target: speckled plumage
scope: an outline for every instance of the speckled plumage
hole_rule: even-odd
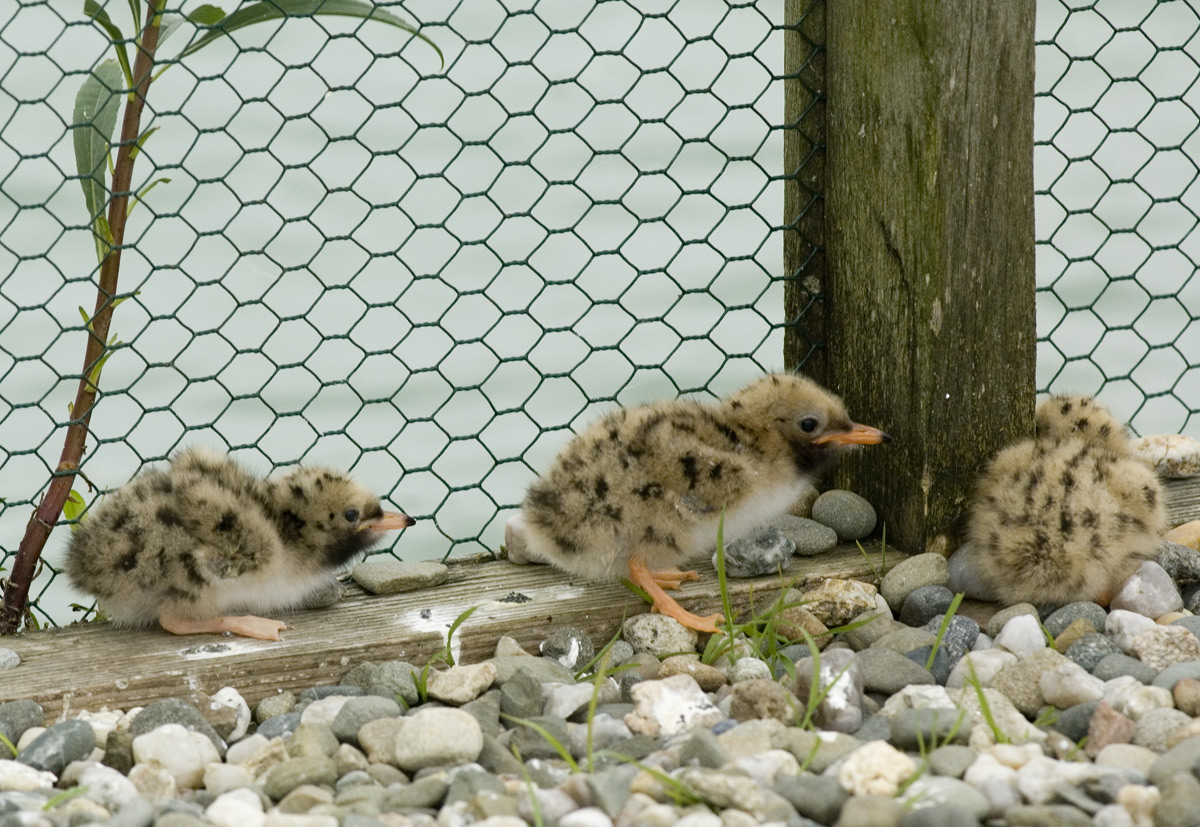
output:
[[[1133,456],[1127,432],[1105,407],[1089,397],[1064,395],[1047,398],[1036,410],[1036,436],[1000,451],[981,478],[972,512],[969,531],[980,575],[1003,603],[1025,602],[1055,604],[1083,600],[1108,601],[1117,587],[1145,560],[1154,558],[1165,522],[1160,483],[1150,467]]]
[[[227,456],[192,447],[174,456],[166,468],[146,470],[96,504],[72,536],[66,559],[66,572],[74,586],[97,597],[101,608],[115,623],[132,626],[160,625],[178,633],[225,631],[276,640],[285,623],[254,617],[226,618],[231,611],[268,612],[294,607],[381,538],[381,532],[411,524],[412,520],[397,512],[384,512],[376,495],[343,474],[323,468],[301,467],[267,480],[256,478]]]
[[[844,445],[874,443],[889,439],[881,431],[852,423],[839,399],[804,377],[771,373],[714,405],[688,400],[666,401],[612,412],[576,436],[528,492],[522,508],[524,538],[531,556],[592,580],[609,580],[628,575],[654,595],[655,591],[639,580],[639,567],[669,571],[713,550],[723,508],[725,542],[739,538],[786,512]],[[711,620],[684,613],[676,618],[709,632],[715,629]],[[677,586],[679,573],[668,573],[658,580]],[[670,614],[680,607],[656,601],[656,607]]]

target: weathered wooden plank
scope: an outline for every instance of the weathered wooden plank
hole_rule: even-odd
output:
[[[592,584],[543,566],[519,566],[504,562],[462,562],[452,565],[449,580],[434,589],[394,596],[373,596],[356,592],[331,609],[295,613],[281,643],[211,635],[178,638],[159,631],[121,631],[104,622],[28,633],[0,641],[22,657],[21,665],[0,675],[0,701],[27,698],[43,704],[50,719],[79,709],[132,708],[159,699],[198,691],[211,694],[227,684],[236,687],[253,704],[271,692],[336,683],[358,662],[402,659],[421,666],[443,649],[448,626],[472,605],[479,608],[454,634],[455,656],[472,663],[490,656],[500,635],[509,635],[528,647],[536,647],[556,625],[580,626],[601,643],[616,633],[624,617],[647,611],[648,606],[619,584]],[[816,558],[795,558],[785,581],[801,584],[826,577],[872,578],[872,571],[882,570],[880,547],[875,543],[866,545],[869,557],[850,545]],[[715,572],[706,564],[699,567],[703,579],[684,586],[679,602],[701,615],[721,610]],[[731,599],[738,613],[746,613],[752,599],[761,608],[780,584],[778,576],[729,581]],[[905,556],[889,548],[885,557],[889,567]]]
[[[912,552],[951,550],[981,465],[1007,443],[1032,433],[1035,377],[1033,154],[1034,1],[984,3],[961,0],[826,0],[827,137],[825,218],[828,375],[816,377],[844,396],[853,418],[886,429],[896,440],[889,446],[862,452],[840,465],[838,481],[867,497],[880,511],[890,539]]]
[[[1172,527],[1195,520],[1200,519],[1200,476],[1186,479],[1172,479],[1164,482],[1164,502],[1167,514],[1167,524]]]

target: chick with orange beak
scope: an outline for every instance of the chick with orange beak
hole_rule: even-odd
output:
[[[119,626],[157,625],[174,634],[228,633],[276,641],[286,622],[239,612],[274,612],[303,605],[308,597],[331,586],[337,574],[383,538],[384,533],[414,524],[404,513],[384,511],[375,494],[338,471],[317,467],[298,467],[282,475],[264,480],[251,474],[227,456],[192,447],[174,456],[166,468],[146,470],[98,502],[72,535],[66,558],[66,571],[74,587],[98,597],[100,608]]]
[[[666,401],[612,412],[576,436],[528,491],[520,512],[509,520],[506,533],[509,550],[591,580],[612,580],[626,576],[651,596],[655,609],[698,631],[715,632],[720,615],[700,617],[684,609],[664,591],[698,575],[678,567],[712,552],[723,513],[725,543],[748,535],[786,512],[839,453],[850,446],[887,442],[891,438],[879,429],[851,422],[840,399],[806,378],[791,374],[768,374],[714,405],[691,400]]]

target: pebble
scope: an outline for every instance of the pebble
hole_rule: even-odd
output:
[[[836,547],[838,543],[837,532],[827,526],[808,518],[786,515],[773,522],[773,526],[794,544],[794,553],[801,556],[813,556],[825,553]]]
[[[818,661],[807,657],[796,662],[795,692],[802,705],[815,703],[814,721],[818,727],[836,732],[850,733],[858,729],[862,723],[863,674],[854,653],[846,649],[824,651]]]
[[[1200,520],[1193,520],[1170,529],[1163,536],[1164,541],[1181,545],[1200,552]]]
[[[905,599],[898,618],[906,625],[919,627],[943,616],[949,608],[955,596],[948,588],[939,585],[927,585],[914,590]]]
[[[179,788],[196,789],[202,786],[205,765],[221,760],[220,755],[208,737],[202,733],[185,729],[183,725],[176,723],[166,723],[146,733],[134,737],[132,745],[134,762],[152,769],[163,769]]]
[[[1037,608],[1028,603],[1018,603],[996,612],[989,620],[985,630],[987,635],[994,639],[1012,618],[1025,614],[1032,615],[1036,620],[1040,618]]]
[[[961,615],[954,615],[950,620],[944,631],[941,629],[943,618],[933,618],[924,625],[924,629],[934,635],[941,634],[941,638],[939,648],[944,651],[952,667],[975,645],[981,631],[979,624],[971,618]]]
[[[880,592],[890,606],[902,606],[905,599],[915,590],[924,586],[946,586],[949,581],[949,568],[945,557],[935,553],[923,553],[908,558],[898,563],[885,574],[880,583]]]
[[[351,572],[352,579],[365,590],[373,594],[397,594],[435,586],[445,581],[450,571],[444,564],[427,561],[406,562],[382,555],[378,555],[355,565]]]
[[[582,670],[595,656],[595,646],[586,630],[570,626],[562,626],[554,629],[542,642],[539,650],[542,657],[556,661],[572,673]]]
[[[866,611],[876,608],[875,598],[878,592],[876,586],[858,581],[833,578],[826,578],[817,587],[803,591],[799,598],[805,601],[804,607],[829,628],[845,625],[855,617]]]
[[[755,533],[726,544],[724,551],[726,572],[730,576],[740,578],[756,577],[786,570],[789,566],[796,549],[795,543],[775,527],[768,527]],[[712,560],[714,567],[718,564],[715,551]]]
[[[0,647],[0,671],[14,668],[20,665],[21,661],[19,654],[11,649]]]
[[[875,795],[886,796],[896,796],[900,783],[915,772],[916,764],[908,755],[883,741],[870,741],[852,752],[842,762],[836,778],[841,786],[853,796]]]
[[[1001,597],[995,586],[982,576],[979,559],[982,552],[973,543],[967,542],[958,548],[947,560],[949,577],[947,585],[954,593],[962,593],[969,598],[985,601],[996,601]]]
[[[479,722],[467,712],[450,708],[423,708],[400,720],[403,724],[396,738],[394,752],[396,766],[406,773],[431,766],[461,764],[476,760],[483,748],[483,734]]]
[[[1074,622],[1081,619],[1088,621],[1094,631],[1104,628],[1108,613],[1104,608],[1093,602],[1079,601],[1064,605],[1047,616],[1043,624],[1050,635],[1056,639]]]
[[[1119,647],[1107,636],[1097,633],[1083,635],[1063,653],[1087,671],[1092,671],[1099,662],[1109,655],[1119,653]]]
[[[497,679],[497,669],[493,663],[485,661],[477,664],[452,666],[444,670],[430,672],[427,679],[427,691],[430,697],[436,700],[455,705],[462,705],[478,697]]]
[[[695,726],[711,726],[725,718],[724,714],[712,704],[691,675],[681,674],[664,679],[643,681],[633,688],[632,697],[636,709],[625,716],[625,722],[632,732],[656,737],[673,735]]]
[[[855,541],[869,536],[874,529],[877,521],[877,516],[874,508],[867,500],[855,493],[843,490],[830,490],[821,494],[813,504],[811,515],[812,519],[835,530],[842,541]]]
[[[928,684],[935,684],[934,676],[920,664],[899,653],[885,647],[873,647],[859,652],[856,658],[862,677],[864,691],[882,693],[891,695],[909,685]]]
[[[1188,546],[1164,540],[1160,545],[1156,559],[1176,584],[1181,587],[1193,585],[1200,582],[1200,551]]]
[[[15,757],[18,762],[37,769],[59,774],[72,761],[82,760],[90,754],[96,745],[95,733],[91,726],[85,722],[76,720],[68,720],[54,724],[39,735]]]
[[[1126,610],[1151,618],[1155,618],[1183,607],[1182,597],[1176,585],[1161,565],[1153,561],[1144,561],[1135,573],[1122,585],[1114,596],[1110,605],[1113,610]]]
[[[1035,653],[1046,649],[1047,643],[1044,632],[1036,616],[1025,614],[1019,614],[1010,619],[995,637],[994,644],[1014,654],[1019,658],[1025,658]]]
[[[635,615],[625,620],[622,626],[622,636],[633,648],[635,652],[644,652],[660,657],[672,654],[695,651],[698,640],[698,632],[687,628],[672,618],[659,614],[648,614]]]

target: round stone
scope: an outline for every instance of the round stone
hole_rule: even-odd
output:
[[[946,613],[954,599],[954,595],[946,586],[934,585],[926,585],[912,591],[905,599],[898,619],[907,626],[921,627],[935,618],[940,618]]]
[[[915,662],[899,652],[883,647],[874,647],[858,652],[857,661],[862,673],[864,691],[881,693],[891,695],[909,685],[931,685],[935,683],[934,676],[920,664]]]
[[[330,726],[332,732],[340,742],[357,745],[358,741],[357,736],[359,729],[367,722],[381,718],[398,717],[402,714],[399,704],[394,700],[377,696],[363,696],[349,699],[336,714]]]
[[[958,548],[947,560],[949,577],[947,586],[956,593],[961,593],[970,598],[986,601],[997,601],[1001,596],[982,572],[981,557],[984,551],[968,541]]]
[[[1049,615],[1045,620],[1043,624],[1051,635],[1056,638],[1069,626],[1076,620],[1081,618],[1090,622],[1094,630],[1104,629],[1108,613],[1102,607],[1095,603],[1084,601],[1078,601],[1063,606]]]
[[[802,556],[812,556],[828,552],[837,546],[838,538],[836,531],[827,526],[807,518],[786,515],[772,523],[785,537],[792,541],[795,547],[795,554]]]
[[[16,760],[35,769],[51,772],[59,775],[69,763],[85,759],[96,746],[95,732],[89,723],[77,720],[67,720],[55,724],[44,731],[17,755]]]
[[[726,575],[738,578],[756,577],[779,572],[788,568],[796,548],[794,542],[776,528],[768,527],[750,535],[726,544],[724,550]],[[712,558],[714,567],[718,564],[715,551]]]
[[[812,519],[833,529],[842,541],[852,541],[862,539],[870,535],[876,526],[877,518],[875,510],[867,500],[853,492],[842,490],[833,490],[822,493],[813,504]]]
[[[694,652],[699,638],[697,632],[684,626],[674,619],[664,615],[647,613],[631,617],[625,620],[622,626],[622,636],[633,648],[635,652],[647,652],[659,657],[677,653]]]
[[[1132,611],[1150,618],[1155,618],[1183,607],[1183,601],[1178,589],[1168,573],[1156,561],[1145,561],[1137,570],[1120,588],[1111,601],[1111,608]]]
[[[1107,636],[1097,633],[1084,635],[1066,650],[1066,656],[1090,672],[1094,670],[1095,666],[1108,655],[1119,653],[1119,648]]]
[[[884,575],[880,584],[880,592],[890,606],[902,606],[906,597],[917,588],[930,585],[946,586],[949,581],[949,570],[946,558],[938,554],[924,553],[907,558],[894,566]]]

